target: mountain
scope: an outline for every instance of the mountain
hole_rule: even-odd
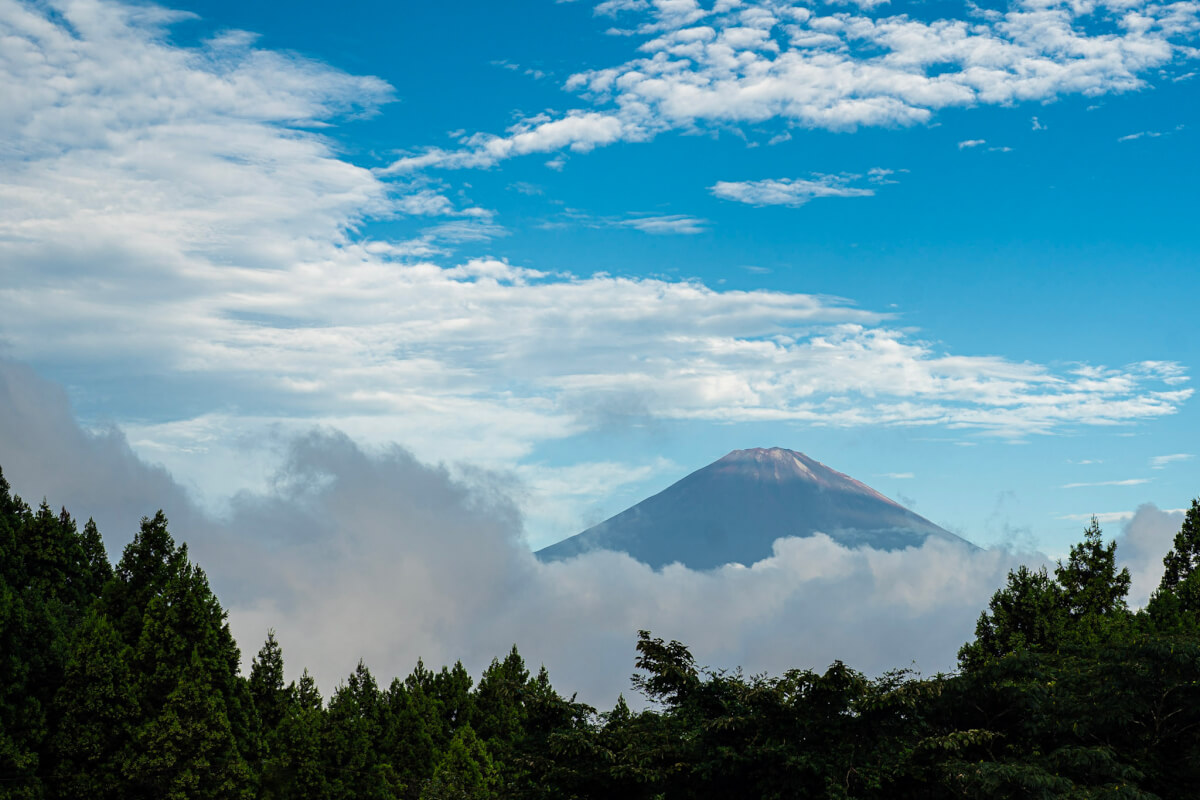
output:
[[[971,547],[975,546],[898,504],[864,484],[799,452],[780,448],[737,450],[680,480],[663,491],[578,534],[536,552],[546,562],[565,559],[590,550],[614,550],[624,552],[656,569],[676,561],[694,569],[709,569],[733,562],[749,565],[771,555],[773,540],[785,536],[805,537],[821,531],[845,546],[892,550],[919,545],[931,536]]]

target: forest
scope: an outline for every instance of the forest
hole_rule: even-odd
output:
[[[96,525],[16,497],[0,472],[0,797],[27,800],[237,798],[328,800],[442,800],[448,798],[880,798],[1184,798],[1200,796],[1200,501],[1193,501],[1165,559],[1162,580],[1145,609],[1128,608],[1129,578],[1095,520],[1054,570],[1019,568],[997,589],[951,674],[923,676],[902,670],[871,678],[838,661],[823,671],[796,669],[774,677],[700,666],[685,645],[631,630],[635,669],[630,688],[645,700],[600,711],[555,690],[545,669],[533,673],[515,646],[474,679],[460,663],[435,669],[418,662],[410,674],[382,683],[363,662],[324,698],[309,674],[285,683],[282,647],[269,632],[246,676],[226,616],[203,571],[173,537],[163,512],[147,517],[113,566]]]

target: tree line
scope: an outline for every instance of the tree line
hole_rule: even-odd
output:
[[[285,683],[283,653],[271,632],[243,676],[239,650],[204,572],[173,539],[162,511],[145,519],[115,565],[110,564],[95,524],[17,498],[0,472],[0,797],[27,800],[244,798],[326,800],[419,800],[515,798],[923,798],[1186,798],[1200,794],[1200,501],[1193,502],[1165,560],[1162,580],[1145,609],[1128,608],[1129,578],[1095,520],[1055,570],[1014,569],[980,616],[974,640],[962,646],[956,672],[929,677],[898,670],[873,679],[837,661],[823,672],[796,669],[776,677],[700,667],[685,645],[639,632],[632,686],[650,702],[637,712],[622,700],[602,712],[555,691],[545,669],[532,673],[515,647],[474,680],[460,663],[434,671],[419,661],[411,673],[382,686],[363,662],[325,699],[308,673]]]

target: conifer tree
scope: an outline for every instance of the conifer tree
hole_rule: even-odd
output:
[[[460,727],[436,765],[432,777],[420,794],[420,800],[491,800],[496,797],[496,769],[485,745],[468,724]]]
[[[232,800],[253,798],[253,775],[239,752],[219,689],[211,679],[210,666],[198,647],[193,650],[191,661],[167,695],[161,708],[134,732],[135,750],[125,766],[129,797],[141,800]]]
[[[261,783],[263,800],[324,800],[330,793],[322,754],[325,718],[320,694],[310,673],[305,669],[298,683],[289,687],[289,703],[284,716],[276,729],[274,747],[264,765]]]
[[[326,741],[326,762],[329,779],[329,797],[333,800],[391,800],[399,795],[400,787],[395,771],[380,758],[379,749],[382,733],[382,703],[377,684],[366,665],[360,661],[346,683],[338,687],[331,698],[327,712]]]
[[[438,750],[436,742],[442,740],[442,733],[445,729],[437,701],[430,696],[421,680],[410,675],[409,680],[394,679],[385,697],[386,711],[380,754],[387,759],[395,771],[403,797],[416,800],[421,789],[432,775]],[[424,670],[423,665],[419,661],[417,671]]]
[[[93,608],[73,632],[62,685],[56,693],[52,713],[55,729],[51,740],[56,794],[61,797],[85,797],[97,800],[122,800],[125,796],[125,779],[121,771],[122,763],[130,757],[132,726],[138,715],[138,706],[130,669],[131,649],[124,644],[106,617]]]
[[[1200,579],[1193,577],[1200,568],[1200,498],[1193,500],[1190,508],[1185,512],[1184,521],[1174,538],[1172,548],[1164,558],[1164,573],[1160,582],[1159,593],[1173,593],[1180,601],[1181,610],[1191,612],[1200,612]]]
[[[1044,567],[1036,571],[1023,565],[1009,572],[1006,587],[996,591],[976,624],[976,641],[963,646],[959,653],[960,663],[966,668],[976,667],[984,659],[997,657],[1022,650],[1053,650],[1059,645],[1065,633],[1067,622],[1066,602],[1062,588],[1050,578]]]
[[[1066,564],[1059,562],[1055,574],[1063,590],[1067,612],[1074,621],[1090,616],[1099,618],[1119,616],[1127,611],[1125,598],[1130,588],[1131,577],[1128,569],[1117,570],[1115,558],[1116,544],[1115,540],[1105,545],[1099,523],[1094,516],[1084,534],[1084,541],[1072,547]]]
[[[284,665],[282,652],[273,629],[268,631],[267,639],[252,663],[249,680],[249,690],[257,716],[264,732],[274,730],[285,715],[291,700],[288,689],[284,682]]]

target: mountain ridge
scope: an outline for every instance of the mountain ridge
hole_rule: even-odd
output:
[[[546,561],[562,560],[593,550],[614,550],[627,553],[657,569],[675,561],[694,569],[712,569],[728,563],[751,564],[771,555],[774,540],[784,536],[811,536],[820,531],[845,546],[892,550],[918,546],[930,537],[975,546],[890,499],[864,483],[797,451],[775,447],[736,450],[688,475],[662,491],[580,533],[537,551],[537,556]]]

